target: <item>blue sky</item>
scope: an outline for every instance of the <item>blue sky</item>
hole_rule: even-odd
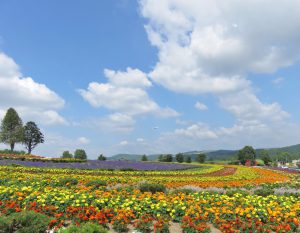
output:
[[[300,113],[298,105],[299,96],[300,47],[298,42],[300,38],[300,5],[297,0],[273,2],[269,0],[254,1],[246,0],[242,2],[235,0],[217,1],[192,0],[188,1],[164,0],[142,0],[66,1],[0,0],[0,119],[4,116],[6,108],[15,107],[24,121],[35,120],[44,132],[46,141],[35,149],[34,153],[49,156],[59,156],[64,150],[85,149],[92,159],[101,153],[108,155],[119,153],[162,153],[194,150],[235,149],[247,145],[258,147],[273,147],[300,143]],[[269,9],[260,7],[269,4]]]

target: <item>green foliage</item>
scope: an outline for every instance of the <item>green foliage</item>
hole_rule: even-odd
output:
[[[185,162],[187,163],[191,163],[192,161],[191,156],[185,156]]]
[[[148,157],[144,154],[141,159],[141,161],[148,161]]]
[[[64,151],[61,157],[62,158],[70,159],[74,157],[73,156],[69,151]]]
[[[176,154],[176,158],[175,156],[177,162],[180,163],[184,162],[184,155],[181,153]]]
[[[28,154],[31,154],[32,151],[38,144],[43,143],[44,143],[44,136],[38,127],[35,122],[30,121],[26,123],[26,124],[24,127],[24,134],[23,143],[28,152]]]
[[[76,159],[80,159],[85,160],[87,159],[87,156],[85,150],[81,149],[77,149],[74,154],[74,158]]]
[[[261,188],[254,191],[254,195],[255,193],[256,195],[265,197],[271,195],[275,194],[274,193],[274,190],[270,188],[264,187],[265,188]]]
[[[0,218],[0,233],[5,233],[10,232],[10,228],[12,223],[10,219],[8,217],[1,215]]]
[[[107,158],[102,154],[101,153],[98,157],[98,160],[103,161],[107,160]]]
[[[87,222],[87,223],[82,224],[79,226],[74,225],[70,225],[70,226],[64,229],[59,230],[58,233],[106,233],[109,231],[102,226],[98,224],[92,223]]]
[[[153,193],[160,192],[164,192],[166,191],[166,187],[164,185],[155,183],[142,183],[139,187],[140,191],[143,192],[149,192]]]
[[[0,132],[0,141],[6,144],[10,145],[11,151],[15,150],[14,149],[15,143],[22,142],[24,134],[23,133],[23,128],[22,121],[18,114],[13,108],[9,108],[6,113],[1,123]]]
[[[164,155],[160,155],[158,159],[160,162],[172,162],[173,160],[173,156],[171,154],[168,154]]]
[[[238,151],[238,159],[244,166],[247,160],[250,160],[253,164],[256,158],[256,153],[254,149],[252,148],[254,147],[249,146],[245,146],[244,148]]]
[[[0,150],[0,154],[5,154],[9,155],[12,154],[12,151],[8,149],[3,149],[5,150]],[[16,151],[13,151],[13,154],[16,155],[25,155],[26,153],[27,152],[22,150],[18,151],[14,150]]]
[[[21,212],[15,213],[7,217],[2,215],[1,217],[0,215],[0,233],[9,233],[7,232],[14,233],[45,233],[48,228],[49,223],[51,219],[47,216],[43,214],[37,213],[33,211],[25,211]]]
[[[263,161],[265,165],[271,165],[269,164],[273,161],[272,160],[268,152],[269,151],[263,150],[260,154],[260,156]]]
[[[281,162],[282,163],[286,163],[291,162],[292,159],[289,153],[287,152],[279,152],[276,157],[277,161]]]
[[[204,163],[206,158],[206,154],[200,153],[202,154],[198,154],[196,158],[196,161],[199,163]]]

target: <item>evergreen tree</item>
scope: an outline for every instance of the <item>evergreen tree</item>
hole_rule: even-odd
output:
[[[30,121],[26,123],[26,124],[24,127],[24,134],[23,143],[28,152],[28,154],[31,154],[32,150],[39,144],[44,142],[44,136],[36,124],[35,122]]]
[[[23,130],[22,121],[17,112],[13,108],[9,108],[6,113],[1,123],[0,132],[0,141],[6,144],[10,145],[11,152],[13,152],[16,143],[24,141],[23,140],[23,135],[24,137]]]
[[[148,161],[148,157],[144,154],[141,159],[141,161]]]
[[[101,153],[98,157],[98,160],[101,161],[105,161],[107,158],[102,154]]]

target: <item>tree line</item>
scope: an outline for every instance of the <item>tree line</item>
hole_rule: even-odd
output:
[[[28,154],[31,154],[32,150],[39,144],[44,142],[44,136],[35,122],[31,121],[27,122],[24,126],[22,120],[19,116],[15,109],[9,108],[1,122],[0,131],[0,142],[9,145],[12,153],[15,147],[15,144],[19,143],[23,144],[26,149]]]
[[[163,154],[159,155],[157,160],[160,162],[172,162],[174,161],[179,163],[183,163],[183,162],[187,163],[191,163],[192,161],[192,157],[189,155],[184,155],[183,153],[179,153],[174,156],[171,154]],[[206,159],[206,154],[200,153],[201,154],[197,154],[195,161],[199,163],[204,163]],[[141,158],[141,161],[148,161],[148,157],[145,155],[144,154]]]

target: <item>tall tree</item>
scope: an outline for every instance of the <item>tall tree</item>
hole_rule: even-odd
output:
[[[202,154],[198,154],[196,158],[196,161],[199,163],[204,163],[206,158],[206,154],[200,153]]]
[[[179,163],[182,163],[184,160],[184,155],[182,153],[178,153],[177,155],[176,153],[175,159],[176,157],[176,161]]]
[[[26,123],[26,124],[24,127],[24,134],[23,143],[28,152],[28,154],[31,154],[32,151],[38,144],[43,143],[44,143],[44,136],[38,127],[35,122],[30,121]]]
[[[141,161],[148,161],[148,157],[144,154],[141,159]]]
[[[191,163],[192,161],[191,156],[186,156],[185,159],[186,164],[187,163]]]
[[[107,158],[102,154],[101,154],[98,156],[98,160],[103,161],[105,161]]]
[[[74,158],[77,159],[86,160],[87,158],[87,156],[85,150],[81,149],[77,149],[74,154]]]
[[[239,150],[238,155],[238,159],[244,166],[247,160],[250,160],[253,165],[256,158],[256,153],[254,149],[252,148],[254,147],[249,146],[245,146],[243,149]]]
[[[11,108],[9,108],[6,113],[1,123],[0,132],[0,138],[1,142],[5,143],[10,145],[11,152],[13,151],[16,143],[24,141],[23,140],[23,128],[22,121],[15,109]]]
[[[64,151],[61,157],[62,158],[69,159],[73,158],[73,155],[68,151]]]
[[[263,150],[262,152],[261,150],[260,156],[263,161],[265,165],[269,165],[272,161],[271,157],[270,156],[268,151],[267,150]]]

